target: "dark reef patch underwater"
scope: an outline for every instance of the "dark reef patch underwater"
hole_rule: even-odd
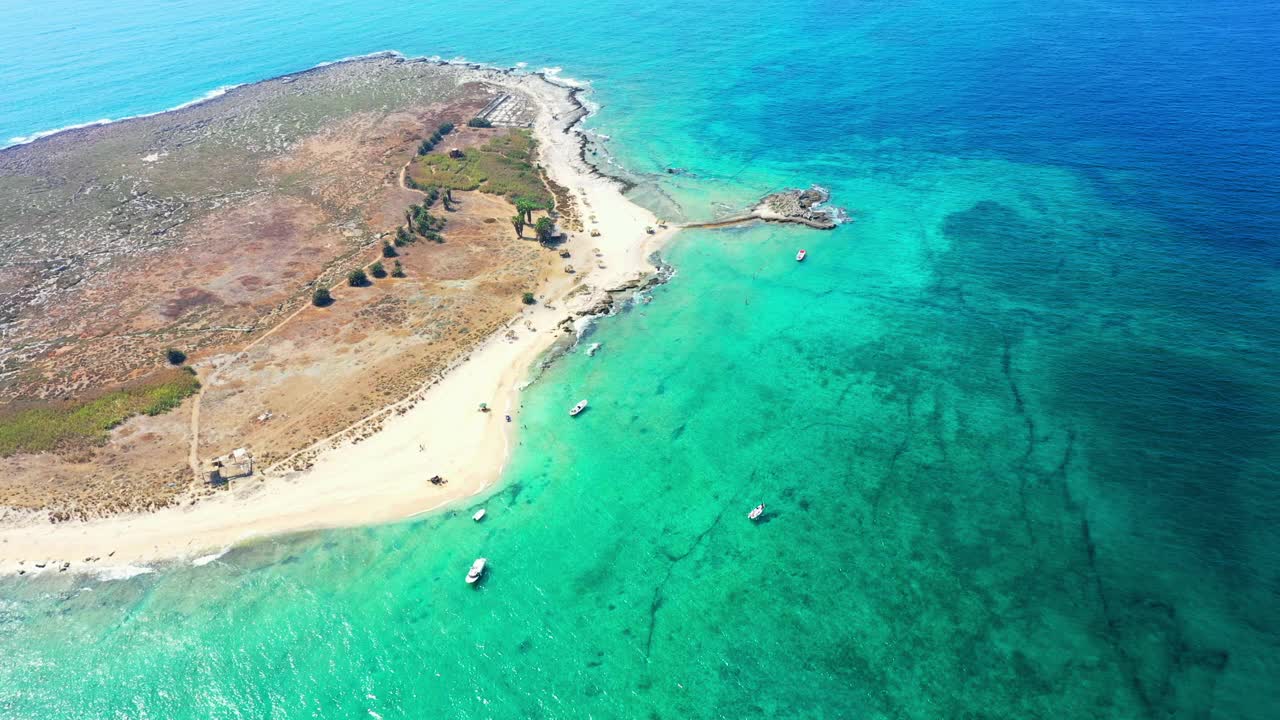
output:
[[[706,219],[778,189],[821,181],[856,220],[825,235],[771,225],[684,233],[667,254],[678,272],[653,300],[599,325],[607,353],[567,355],[529,391],[520,418],[529,428],[481,526],[468,506],[403,525],[311,534],[244,546],[211,563],[106,582],[63,575],[0,583],[0,718],[156,717],[1141,718],[1280,718],[1280,135],[1280,5],[1259,1],[900,4],[552,3],[524,0],[450,13],[440,4],[164,4],[141,0],[71,19],[59,4],[19,9],[0,35],[12,64],[0,69],[0,135],[155,110],[215,88],[378,49],[546,66],[592,81],[603,151],[639,182],[632,195],[667,216]],[[484,586],[467,588],[461,576],[480,553],[491,562]],[[592,411],[571,426],[561,422],[567,399],[590,396]],[[745,513],[766,501],[769,522],[750,524]]]

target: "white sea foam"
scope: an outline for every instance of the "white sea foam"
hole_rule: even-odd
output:
[[[145,566],[123,565],[98,568],[94,570],[93,575],[99,580],[104,582],[128,579],[140,575],[154,573],[155,569]]]
[[[230,547],[224,548],[218,552],[198,557],[192,560],[191,565],[197,567],[201,567],[217,560],[229,553]]]
[[[68,131],[109,124],[131,119],[150,117],[183,109],[215,99],[244,84],[238,83],[218,87],[194,99],[160,111],[132,115],[119,118],[106,118],[13,137],[0,149],[30,143],[40,139]],[[421,56],[409,57],[397,50],[388,49],[365,54],[349,56],[316,64],[312,69],[358,60],[381,57],[441,62],[441,56]],[[540,69],[541,73],[550,80],[564,86],[588,90],[590,83],[561,75],[563,68],[556,66]],[[455,64],[477,65],[490,69],[501,69],[496,66],[471,62],[461,55],[446,61]],[[584,101],[589,113],[593,114],[597,108]],[[520,62],[515,65],[520,68],[526,68],[528,63]],[[289,74],[280,78],[293,77]]]
[[[39,131],[29,135],[12,137],[4,147],[8,147],[30,143],[40,139],[68,131],[104,125],[125,120],[150,117],[191,107],[211,100],[223,95],[242,84],[232,84],[223,86],[207,92],[197,98],[157,112],[138,114],[116,119],[105,118],[89,122],[71,125],[49,130]]]
[[[386,57],[393,58],[406,59],[405,55],[399,51],[395,50],[382,50],[369,53],[344,57],[336,60],[321,62],[311,67],[312,69],[325,67],[338,64],[366,59]]]
[[[105,118],[89,122],[66,126],[50,130],[39,131],[26,136],[16,136],[9,139],[7,146],[26,144],[42,138],[66,131],[108,124],[114,121],[108,118]]]
[[[591,83],[562,75],[563,68],[556,66],[543,68],[539,71],[549,79],[559,84],[569,87],[583,89],[587,89]]]

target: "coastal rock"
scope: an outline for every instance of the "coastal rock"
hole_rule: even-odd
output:
[[[838,208],[819,207],[830,201],[830,193],[825,189],[815,185],[803,190],[791,189],[766,196],[756,208],[754,214],[761,219],[769,221],[799,223],[818,229],[832,229],[838,225],[844,213]]]
[[[827,205],[831,194],[821,186],[814,185],[807,189],[789,189],[767,195],[749,212],[721,218],[710,222],[694,223],[683,226],[690,228],[717,228],[758,221],[801,224],[815,229],[830,230],[845,221],[846,213],[842,208]]]

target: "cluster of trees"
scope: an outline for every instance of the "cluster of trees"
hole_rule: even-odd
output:
[[[433,149],[435,145],[455,128],[454,124],[446,122],[440,125],[433,135],[420,143],[418,150],[418,155],[425,155]]]
[[[533,223],[533,227],[536,239],[541,243],[549,242],[554,236],[555,232],[555,223],[548,217],[544,216],[539,218]],[[528,222],[525,214],[518,213],[510,219],[519,238],[523,238],[523,231]]]
[[[346,276],[347,284],[352,287],[363,287],[371,284],[369,276],[380,279],[387,277],[402,278],[407,277],[400,261],[396,258],[389,273],[381,261],[376,261],[369,266],[367,271],[363,268],[352,269]],[[398,228],[394,243],[384,240],[381,249],[382,258],[391,259],[398,257],[397,247],[416,242],[416,238],[402,226]],[[317,307],[325,307],[335,302],[329,290],[325,288],[318,288],[313,292],[312,303]],[[181,360],[174,360],[174,355],[169,355],[170,363],[179,364],[186,359],[184,354],[174,350],[169,352],[181,355]],[[431,230],[431,235],[439,238],[438,234]],[[444,220],[436,218],[442,227]]]
[[[492,128],[493,124],[489,120],[478,117],[470,119],[467,123],[468,127],[477,128]]]
[[[532,224],[532,213],[541,210],[545,210],[550,211],[554,209],[554,202],[544,202],[537,200],[524,197],[515,197],[514,202],[518,213],[524,216],[527,223]]]
[[[534,211],[545,210],[551,211],[554,207],[554,202],[545,202],[523,197],[517,197],[514,201],[518,213],[510,219],[516,231],[518,237],[523,238],[523,231],[526,226],[531,224],[534,228],[536,237],[540,242],[544,242],[552,237],[554,230],[554,224],[548,217],[541,218],[535,223],[532,217]]]
[[[411,205],[406,213],[406,217],[410,230],[425,238],[439,242],[443,242],[443,238],[439,233],[447,223],[446,219],[432,214],[423,205]],[[398,239],[401,234],[397,233]]]

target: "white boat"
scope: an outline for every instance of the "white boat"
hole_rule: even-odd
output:
[[[808,252],[804,249],[800,249],[796,256],[796,261],[799,262],[804,260]]]
[[[481,520],[485,517],[486,510],[482,508],[476,512],[473,516],[473,521],[479,522]]]
[[[576,404],[569,412],[569,416],[576,416],[582,412],[588,405],[588,401],[584,399]]]
[[[748,518],[754,521],[761,517],[766,507],[764,503],[757,506],[748,514]]]
[[[601,346],[601,343],[594,343],[589,346],[586,352],[587,356],[593,356],[598,351]]]
[[[467,584],[473,584],[478,581],[484,572],[487,560],[486,558],[478,558],[473,564],[466,578]]]

